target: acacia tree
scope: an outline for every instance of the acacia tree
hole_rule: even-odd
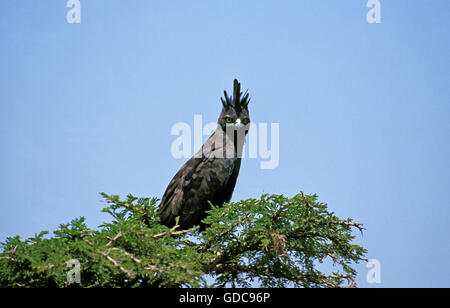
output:
[[[263,195],[258,199],[250,199],[212,207],[204,221],[208,226],[205,231],[199,233],[198,228],[180,230],[178,226],[169,229],[158,222],[156,198],[138,198],[128,194],[126,200],[120,200],[119,196],[102,194],[106,201],[106,206],[103,210],[111,215],[111,221],[103,224],[96,231],[88,228],[83,217],[61,225],[51,238],[45,230],[32,238],[24,240],[17,236],[8,238],[0,247],[0,287],[217,287],[244,287],[251,286],[274,287],[340,287],[355,286],[356,272],[352,266],[364,259],[365,249],[352,243],[355,231],[363,231],[362,225],[349,219],[340,219],[327,209],[327,205],[318,201],[316,195],[306,195],[301,192],[290,198],[279,195]],[[79,266],[80,280],[74,282],[68,278],[74,259]],[[329,262],[333,265],[333,271],[329,274],[318,269],[318,263]]]

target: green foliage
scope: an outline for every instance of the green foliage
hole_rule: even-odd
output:
[[[317,201],[317,196],[300,193],[291,198],[280,195],[264,195],[259,199],[249,199],[220,206],[213,206],[204,222],[210,226],[202,233],[195,228],[188,230],[179,230],[178,225],[170,229],[159,224],[157,214],[157,199],[139,198],[130,195],[123,201],[117,196],[103,195],[108,205],[102,210],[111,215],[112,221],[99,226],[98,230],[90,230],[82,217],[60,226],[52,238],[44,231],[32,238],[21,240],[18,236],[8,238],[0,247],[0,287],[171,287],[246,286],[283,287],[287,286],[310,287],[333,287],[354,286],[355,271],[352,265],[364,259],[365,249],[352,243],[355,236],[353,230],[363,231],[361,225],[348,219],[342,220],[328,212],[326,204]],[[67,279],[71,269],[70,260],[78,260],[80,267],[80,283],[74,283]],[[317,266],[323,262],[331,264],[334,270],[331,274],[320,271]]]

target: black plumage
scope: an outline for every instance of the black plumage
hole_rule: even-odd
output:
[[[161,223],[170,227],[175,226],[175,218],[179,216],[179,224],[182,229],[187,229],[199,224],[203,230],[205,225],[201,222],[206,216],[206,211],[210,209],[209,201],[215,205],[221,205],[225,202],[229,202],[235,187],[241,164],[242,150],[245,137],[248,131],[250,122],[248,108],[248,104],[250,100],[248,93],[243,94],[240,90],[240,84],[235,78],[233,96],[229,96],[224,90],[224,98],[221,98],[223,108],[218,120],[217,129],[202,146],[198,152],[183,165],[170,182],[161,200],[158,213]]]

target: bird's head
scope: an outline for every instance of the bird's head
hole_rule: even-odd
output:
[[[233,96],[229,96],[225,90],[224,93],[224,98],[221,98],[223,108],[218,120],[218,124],[221,126],[224,131],[228,128],[226,127],[239,130],[245,130],[245,134],[247,133],[250,125],[250,120],[248,108],[248,105],[250,101],[249,95],[247,91],[243,94],[240,90],[240,84],[236,78],[234,81],[234,87]]]

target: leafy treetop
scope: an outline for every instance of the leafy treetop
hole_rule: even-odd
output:
[[[204,221],[210,226],[200,233],[197,228],[182,230],[177,226],[170,229],[158,223],[157,198],[138,198],[128,194],[125,201],[114,195],[102,194],[107,204],[103,211],[111,214],[111,221],[103,224],[96,230],[89,229],[83,217],[73,220],[67,224],[62,224],[52,237],[45,236],[49,233],[44,231],[32,238],[24,240],[17,236],[8,238],[0,247],[0,287],[212,287],[245,287],[252,286],[273,287],[336,287],[355,286],[356,272],[352,266],[364,259],[365,249],[352,243],[355,237],[353,230],[363,231],[362,225],[349,219],[340,219],[327,209],[327,205],[318,201],[316,195],[306,195],[302,191],[291,198],[280,195],[263,195],[258,199],[250,199],[212,207]],[[69,279],[70,260],[76,260],[80,267],[80,282],[76,283]],[[318,269],[319,263],[329,262],[334,270],[329,274]]]

